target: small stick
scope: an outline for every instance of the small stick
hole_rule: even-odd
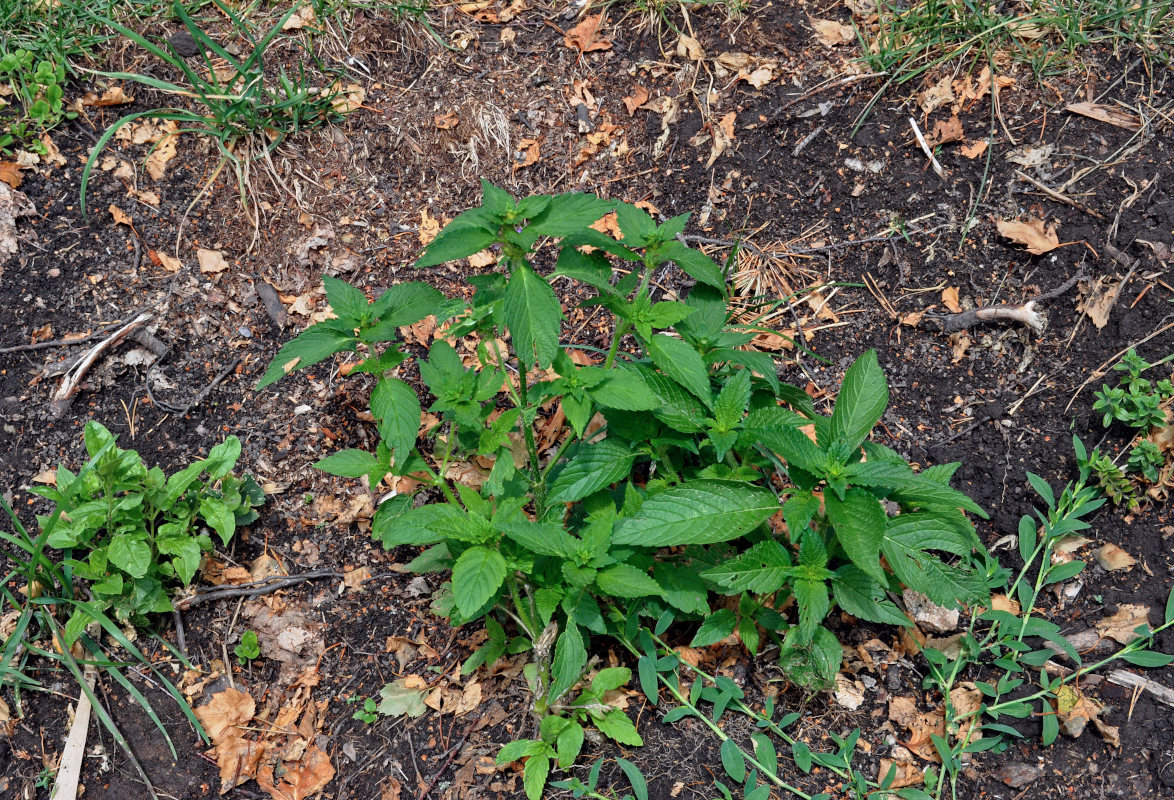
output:
[[[1104,215],[1077,202],[1071,198],[1048,187],[1044,184],[1019,170],[1015,171],[1016,176],[1032,184],[1049,196],[1058,201],[1071,206],[1085,213],[1102,220],[1107,219]]]
[[[92,708],[87,692],[80,692],[73,720],[63,750],[50,800],[75,800],[78,796],[78,788]],[[84,667],[84,679],[92,693],[96,684],[97,672],[93,664],[87,663]]]
[[[212,589],[200,592],[195,595],[181,599],[174,604],[178,610],[185,610],[195,605],[222,599],[237,597],[254,597],[272,593],[307,581],[323,578],[342,578],[342,572],[320,570],[300,574],[242,584],[233,587]]]
[[[971,327],[981,322],[1007,320],[1027,325],[1038,333],[1042,332],[1046,326],[1046,320],[1036,311],[1036,305],[1063,295],[1085,276],[1081,273],[1074,276],[1060,286],[1021,305],[1005,304],[969,310],[949,315],[926,315],[922,322],[931,322],[943,332],[950,333]]]
[[[940,179],[945,182],[946,178],[943,170],[921,132],[914,118],[910,116],[909,121],[916,139],[919,145],[929,160],[933,169]]]
[[[50,411],[54,419],[60,419],[67,411],[80,387],[80,382],[101,354],[107,349],[119,343],[138,327],[152,318],[152,312],[143,312],[89,350],[77,364],[67,373],[58,389],[51,398]]]
[[[469,737],[476,725],[470,724],[459,742],[456,743],[450,750],[448,756],[429,782],[418,795],[417,800],[424,800],[428,795],[437,782]]]
[[[1174,706],[1174,690],[1145,677],[1124,670],[1118,669],[1110,673],[1107,677],[1110,682],[1119,685],[1148,691],[1159,701],[1170,706]]]

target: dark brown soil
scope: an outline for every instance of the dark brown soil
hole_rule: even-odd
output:
[[[483,766],[506,740],[533,733],[520,676],[484,677],[482,707],[461,717],[430,711],[418,720],[353,721],[354,704],[402,674],[449,676],[476,643],[476,630],[451,630],[427,611],[437,576],[418,579],[395,569],[413,554],[381,551],[349,510],[365,490],[308,467],[339,446],[371,446],[362,385],[341,381],[329,362],[260,393],[251,389],[277,349],[308,321],[296,312],[284,328],[265,310],[262,281],[291,301],[314,291],[324,270],[371,289],[422,278],[451,293],[462,291],[457,267],[412,272],[422,218],[448,219],[477,201],[482,176],[518,194],[581,190],[653,205],[663,216],[694,212],[690,230],[718,258],[735,238],[749,238],[743,264],[759,269],[752,291],[780,296],[824,283],[830,316],[803,306],[773,322],[782,330],[807,329],[816,358],[782,353],[782,376],[830,400],[852,358],[876,347],[893,395],[879,439],[921,465],[962,460],[956,483],[992,514],[978,530],[991,547],[1036,505],[1028,470],[1059,486],[1075,475],[1072,435],[1115,454],[1129,439],[1090,411],[1101,371],[1132,343],[1151,361],[1174,351],[1168,266],[1155,253],[1174,245],[1174,201],[1165,177],[1174,168],[1166,75],[1129,50],[1084,53],[1090,69],[1040,80],[1012,65],[995,115],[988,96],[960,107],[969,143],[993,136],[989,154],[967,159],[956,142],[940,149],[945,180],[932,173],[909,128],[910,113],[925,132],[950,115],[948,106],[926,117],[907,88],[890,90],[850,135],[879,85],[868,78],[821,88],[843,75],[853,47],[828,49],[813,38],[805,10],[789,2],[763,5],[736,22],[715,11],[691,14],[693,32],[709,58],[733,50],[776,62],[775,78],[759,90],[673,55],[677,35],[640,26],[635,15],[605,27],[614,47],[580,56],[556,30],[576,23],[549,10],[528,12],[509,25],[478,23],[448,7],[436,16],[445,36],[472,35],[468,50],[443,51],[417,30],[359,14],[348,50],[370,70],[364,107],[333,128],[304,132],[276,151],[275,179],[257,164],[250,179],[263,208],[256,226],[242,213],[235,178],[224,169],[194,206],[177,243],[180,221],[218,162],[213,148],[185,135],[163,181],[137,180],[161,195],[159,209],[135,202],[112,172],[94,172],[86,220],[79,211],[80,163],[114,114],[150,108],[154,97],[65,124],[51,135],[68,164],[27,177],[22,187],[38,213],[20,223],[20,254],[0,266],[0,349],[92,331],[153,307],[149,330],[169,348],[153,369],[138,362],[128,341],[101,359],[64,417],[51,418],[52,366],[82,351],[78,346],[0,354],[0,487],[31,517],[25,486],[43,469],[80,463],[84,421],[98,419],[152,462],[174,470],[233,433],[245,444],[241,464],[274,490],[264,516],[224,557],[241,566],[269,553],[290,573],[367,567],[372,577],[360,592],[325,578],[282,592],[281,603],[312,616],[323,651],[309,661],[322,677],[313,698],[326,702],[317,740],[338,772],[325,797],[466,797],[521,797],[520,775]],[[1089,688],[1122,736],[1117,749],[1090,732],[1045,749],[1030,740],[1001,755],[977,754],[959,784],[961,798],[1174,797],[1174,726],[1168,707],[1105,682]],[[1044,610],[1068,632],[1086,629],[1125,602],[1148,605],[1157,624],[1173,573],[1170,507],[1156,499],[1132,515],[1107,505],[1092,520],[1091,540],[1116,544],[1138,560],[1136,568],[1110,573],[1091,563],[1077,598]],[[923,696],[920,665],[908,660],[886,670],[855,712],[786,686],[773,662],[731,652],[725,666],[758,705],[767,690],[804,716],[796,727],[814,747],[828,747],[827,734],[863,730],[858,766],[872,777],[897,735],[885,716],[888,696]],[[173,760],[156,728],[117,686],[103,686],[104,697],[162,797],[213,797],[218,771],[172,701],[136,677],[164,721],[180,756]],[[631,708],[648,746],[628,751],[593,746],[591,756],[625,756],[643,768],[654,797],[711,797],[720,766],[715,742],[695,720],[666,728],[637,694]],[[945,311],[942,289],[954,288],[963,307],[1028,301],[1076,277],[1126,279],[1101,329],[1077,310],[1077,287],[1047,301],[1044,333],[996,323],[972,329],[967,344],[907,315]],[[54,696],[33,696],[11,741],[0,743],[2,796],[47,797],[34,780],[61,747],[68,725],[65,702]],[[222,669],[242,628],[237,601],[221,601],[184,614],[187,651],[195,666]],[[115,800],[147,796],[123,752],[95,725],[83,776],[86,799]],[[1037,257],[997,235],[994,221],[1029,217],[1057,224],[1062,247]],[[1154,110],[1141,134],[1064,112],[1067,103],[1090,100]],[[289,686],[277,660],[263,657],[235,676],[259,701]],[[657,159],[661,115],[623,107],[638,85],[681,103]],[[896,632],[843,622],[844,644],[897,643]],[[809,792],[838,791],[826,774],[804,775],[784,759],[785,778]],[[735,137],[709,169],[712,125],[731,112]],[[1023,788],[1003,783],[1007,763],[1037,764],[1043,772]],[[1079,207],[1056,201],[1015,171],[1056,188],[1091,165],[1097,167],[1064,189]],[[200,273],[195,249],[221,250],[231,266],[220,273]],[[583,133],[573,106],[576,80],[595,98]],[[1034,168],[1007,161],[1013,149],[1051,147]],[[422,643],[405,664],[388,651],[390,636]],[[113,223],[112,203],[132,215],[135,230]],[[177,253],[184,267],[172,274],[156,255]],[[601,785],[627,786],[612,761]],[[522,167],[529,139],[538,144],[540,160]],[[1145,673],[1174,687],[1174,667]],[[593,334],[587,315],[574,312],[569,323]],[[679,288],[682,275],[658,275],[661,287]],[[139,163],[145,147],[110,154]],[[229,797],[263,797],[250,782]],[[710,79],[718,94],[702,119]],[[1174,653],[1174,635],[1164,634],[1159,647]],[[997,555],[1017,569],[1013,548]]]

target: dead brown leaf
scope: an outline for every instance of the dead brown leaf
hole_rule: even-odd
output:
[[[713,146],[705,169],[710,168],[720,155],[730,147],[735,136],[734,127],[736,112],[729,112],[720,119],[716,125],[712,125]]]
[[[986,152],[990,143],[986,139],[963,145],[959,150],[963,156],[969,159],[974,159]]]
[[[705,58],[704,50],[697,39],[685,34],[681,34],[676,46],[676,54],[680,57],[692,61],[699,61]]]
[[[133,228],[133,221],[129,215],[114,204],[110,204],[108,209],[116,225],[119,224],[124,224],[128,227]]]
[[[288,17],[282,25],[282,31],[297,30],[316,22],[317,18],[312,7],[307,5],[300,8]]]
[[[1099,565],[1108,571],[1126,570],[1132,567],[1137,563],[1136,559],[1115,544],[1107,543],[1096,551],[1094,556]]]
[[[949,335],[948,340],[950,341],[952,349],[952,363],[956,364],[960,363],[967,353],[972,341],[966,330],[961,330]]]
[[[976,713],[981,707],[983,700],[983,695],[973,682],[966,681],[961,683],[950,691],[950,700],[955,712],[955,716],[974,714],[963,721],[960,725],[955,724],[950,732],[954,735],[956,740],[967,745],[981,738],[981,715]]]
[[[959,303],[959,292],[957,287],[947,287],[941,291],[941,299],[944,305],[953,313],[961,313],[962,309]]]
[[[221,272],[227,269],[229,265],[220,251],[197,248],[197,257],[200,271],[207,274],[213,274]]]
[[[437,129],[446,130],[453,129],[459,124],[460,118],[458,114],[454,111],[450,111],[443,114],[434,115],[434,124]]]
[[[1079,737],[1089,722],[1097,718],[1103,710],[1103,706],[1095,700],[1087,696],[1074,686],[1070,685],[1063,685],[1057,692],[1055,703],[1056,714],[1062,731],[1069,736],[1074,738]]]
[[[343,583],[346,589],[355,592],[361,592],[365,591],[364,582],[370,579],[371,575],[369,567],[364,565],[350,571],[344,571],[342,578]]]
[[[1046,227],[1043,220],[1018,221],[1014,220],[998,220],[997,225],[998,231],[1002,236],[1024,246],[1029,253],[1039,255],[1049,252],[1059,246],[1059,241],[1056,230],[1056,226]]]
[[[632,95],[624,97],[623,102],[630,116],[634,115],[634,112],[642,106],[648,100],[650,95],[649,90],[640,85],[636,85]]]
[[[965,135],[961,121],[956,114],[945,120],[937,120],[926,139],[929,147],[933,148],[945,143],[965,140]]]
[[[1142,124],[1136,115],[1127,112],[1119,107],[1089,102],[1082,102],[1067,105],[1066,110],[1086,117],[1107,123],[1111,125],[1133,131],[1139,130]]]
[[[116,86],[108,89],[100,96],[92,92],[87,93],[81,100],[81,105],[88,107],[103,107],[127,104],[133,102],[133,97],[126,95],[122,87]]]
[[[914,698],[898,696],[890,698],[888,718],[910,732],[910,740],[904,744],[914,754],[926,761],[936,761],[940,759],[932,740],[932,735],[945,736],[944,708],[926,712],[918,712]]]
[[[567,47],[579,50],[582,53],[610,49],[613,45],[612,41],[601,36],[600,31],[603,18],[602,13],[591,17],[586,17],[577,25],[565,34],[564,43]]]
[[[418,233],[420,245],[425,246],[429,244],[439,233],[441,226],[438,220],[432,217],[426,208],[422,208],[420,212],[421,220]]]
[[[282,760],[277,763],[267,763],[258,768],[256,778],[258,785],[276,800],[306,800],[324,788],[334,777],[335,771],[328,754],[316,746],[311,744],[302,751],[295,760]]]
[[[540,149],[539,140],[535,139],[523,139],[518,144],[518,149],[524,154],[521,160],[514,163],[513,169],[516,170],[533,165],[540,159]]]
[[[885,758],[880,759],[879,777],[886,781],[890,773],[894,773],[894,779],[886,784],[888,788],[895,789],[922,784],[924,780],[924,774],[920,768],[909,762]]]
[[[1099,276],[1091,285],[1086,282],[1082,282],[1080,288],[1080,298],[1077,303],[1078,312],[1085,313],[1099,330],[1105,328],[1112,310],[1116,303],[1121,289],[1121,281],[1109,281],[1106,276]]]
[[[5,161],[0,163],[0,180],[12,188],[15,189],[19,188],[23,180],[21,173],[21,167],[19,163],[15,161]]]
[[[360,108],[365,100],[367,90],[359,84],[351,83],[335,89],[336,93],[331,102],[332,108],[340,114],[352,113]]]
[[[819,41],[827,47],[833,47],[855,41],[856,37],[855,29],[851,25],[847,25],[834,20],[828,20],[809,17],[809,21]]]
[[[160,139],[145,160],[145,167],[148,173],[154,180],[159,181],[165,176],[167,163],[175,157],[177,152],[176,142],[178,133],[171,133]]]
[[[1095,628],[1101,636],[1110,638],[1121,644],[1127,644],[1140,637],[1135,631],[1139,626],[1149,626],[1148,614],[1150,610],[1148,606],[1137,604],[1121,604],[1116,613],[1096,623]]]

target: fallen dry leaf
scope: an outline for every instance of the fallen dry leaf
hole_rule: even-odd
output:
[[[256,778],[258,785],[276,800],[305,800],[313,796],[326,786],[335,775],[335,770],[330,761],[329,755],[314,745],[309,745],[293,760],[281,760],[277,763],[266,763],[257,770]]]
[[[200,271],[204,273],[214,274],[226,270],[229,266],[228,262],[224,259],[223,254],[219,251],[210,250],[199,248],[197,251],[197,257]]]
[[[981,707],[983,700],[983,695],[973,682],[966,681],[961,683],[949,692],[950,701],[955,711],[955,717],[973,713],[959,725],[955,725],[950,732],[954,735],[956,740],[967,745],[981,738],[981,715],[976,713]]]
[[[432,217],[426,208],[422,208],[420,212],[421,220],[418,233],[420,245],[425,246],[429,244],[436,236],[439,232],[441,227],[439,221]]]
[[[6,183],[0,182],[0,255],[15,255],[18,251],[19,247],[16,235],[16,220],[21,217],[34,215],[35,207],[24,193],[11,189]]]
[[[145,160],[145,167],[147,172],[154,180],[159,181],[166,175],[166,164],[175,157],[177,152],[176,141],[179,133],[170,133],[159,139]]]
[[[1071,685],[1064,685],[1057,692],[1055,703],[1056,714],[1062,731],[1069,736],[1074,738],[1079,737],[1089,722],[1097,718],[1103,710],[1103,705],[1083,694],[1079,689]]]
[[[530,166],[537,162],[540,157],[540,147],[538,139],[523,139],[518,144],[518,149],[523,155],[522,159],[515,162],[513,168],[515,171],[522,168]]]
[[[594,16],[585,18],[565,35],[564,42],[567,47],[579,50],[582,53],[610,49],[613,45],[612,41],[601,37],[600,32],[603,17],[602,13]]]
[[[854,682],[841,673],[836,675],[835,682],[834,698],[839,705],[849,710],[856,710],[864,702],[864,685],[858,681]]]
[[[906,761],[899,761],[887,758],[880,759],[879,777],[883,780],[887,780],[890,773],[894,776],[892,781],[885,784],[889,789],[897,789],[910,786],[918,785],[924,782],[924,773],[915,765]]]
[[[1115,544],[1107,543],[1095,552],[1094,556],[1100,566],[1108,571],[1115,571],[1128,569],[1134,566],[1137,562],[1133,557]]]
[[[997,224],[998,232],[1004,237],[1024,246],[1029,253],[1040,255],[1049,252],[1059,246],[1059,241],[1056,231],[1056,225],[1046,228],[1043,220],[1018,221],[1012,220],[999,220]]]
[[[676,45],[676,52],[679,57],[685,58],[691,61],[699,61],[705,58],[703,49],[697,39],[682,33]]]
[[[129,227],[133,228],[133,222],[130,216],[115,205],[111,204],[108,209],[116,225],[119,224],[124,224]]]
[[[1101,636],[1110,638],[1121,644],[1127,644],[1140,637],[1136,630],[1141,625],[1148,628],[1149,622],[1148,616],[1150,610],[1148,606],[1137,604],[1121,604],[1115,614],[1096,623],[1095,628]]]
[[[937,120],[926,139],[928,145],[933,148],[945,143],[964,140],[965,135],[961,121],[956,114],[945,120]]]
[[[834,20],[827,20],[809,17],[809,21],[819,41],[824,45],[830,47],[841,45],[854,41],[856,37],[855,29],[851,25],[847,25]]]
[[[962,309],[959,303],[959,293],[957,287],[948,287],[942,290],[941,297],[943,303],[952,313],[961,313]]]
[[[126,95],[122,87],[116,86],[108,89],[100,96],[91,92],[84,95],[81,101],[81,105],[88,107],[103,107],[127,104],[133,102],[133,97]]]
[[[945,736],[944,708],[928,712],[918,712],[914,698],[898,696],[890,699],[887,717],[910,732],[910,740],[904,744],[914,754],[926,761],[938,761],[939,757],[932,739],[932,735]]]
[[[19,188],[23,180],[21,173],[21,167],[19,163],[15,161],[5,161],[0,163],[0,181],[4,182],[13,189]]]
[[[713,146],[705,169],[710,168],[720,155],[730,147],[735,136],[734,127],[736,112],[729,112],[720,119],[717,124],[712,126]]]
[[[961,146],[959,150],[963,156],[969,159],[974,159],[986,152],[989,145],[989,141],[983,140]]]
[[[1067,105],[1066,110],[1083,116],[1107,123],[1111,125],[1133,131],[1140,129],[1141,124],[1136,115],[1129,113],[1119,107],[1089,102],[1083,102]]]
[[[364,565],[350,571],[344,571],[342,578],[343,583],[346,589],[355,592],[360,592],[365,591],[364,582],[371,578],[370,569]]]
[[[315,13],[311,6],[307,5],[300,8],[288,17],[281,27],[283,31],[300,29],[317,21]]]
[[[1120,281],[1110,281],[1104,276],[1100,276],[1090,285],[1086,282],[1082,282],[1081,287],[1080,298],[1077,303],[1077,311],[1088,315],[1090,319],[1098,329],[1103,329],[1106,325],[1112,310],[1116,303],[1122,286]]]
[[[360,108],[365,100],[366,90],[359,84],[350,83],[340,87],[335,87],[335,93],[331,101],[332,108],[340,114],[348,114]]]
[[[43,158],[46,164],[58,167],[67,165],[67,159],[62,155],[49,134],[43,134],[40,140],[45,151]]]
[[[961,330],[949,335],[948,339],[951,344],[952,350],[952,363],[956,364],[960,363],[967,353],[972,341],[966,330]]]
[[[631,96],[625,96],[622,100],[630,116],[648,100],[650,95],[649,90],[640,85],[637,85]]]
[[[229,687],[215,694],[204,704],[194,709],[195,714],[214,745],[220,742],[240,735],[239,727],[248,723],[254,716],[256,707],[253,698],[248,694],[238,689]]]

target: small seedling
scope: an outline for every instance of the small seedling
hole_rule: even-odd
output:
[[[259,640],[256,632],[252,630],[248,630],[243,633],[239,642],[234,649],[234,653],[237,657],[239,665],[243,666],[260,656]]]
[[[352,718],[369,725],[374,723],[378,717],[378,703],[372,698],[362,699],[362,707],[358,709],[353,713]],[[361,698],[353,697],[347,700],[348,703],[357,703]]]

